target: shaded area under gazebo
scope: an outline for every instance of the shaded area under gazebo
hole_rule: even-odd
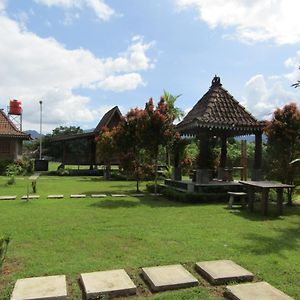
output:
[[[262,180],[262,172],[261,168],[262,162],[262,135],[264,122],[259,121],[246,110],[227,90],[223,88],[219,77],[215,76],[212,81],[212,84],[208,91],[196,104],[181,122],[177,125],[177,129],[181,136],[191,136],[196,137],[199,141],[199,157],[197,160],[196,179],[194,184],[199,185],[206,185],[212,182],[212,171],[210,163],[211,151],[211,141],[215,138],[220,138],[221,144],[221,149],[220,160],[218,170],[218,180],[224,180],[227,163],[227,142],[228,138],[232,137],[250,135],[255,135],[255,149],[254,164],[252,170],[252,180]],[[174,181],[181,181],[181,176],[180,168],[178,162],[174,161]]]

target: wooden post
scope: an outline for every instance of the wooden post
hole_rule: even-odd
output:
[[[224,168],[226,167],[227,157],[227,138],[224,134],[221,138],[221,147],[220,164],[220,168]]]
[[[96,165],[96,143],[94,139],[94,138],[90,140],[90,170],[93,170],[94,165]]]
[[[67,147],[66,142],[61,143],[63,144],[62,147],[63,145],[63,150],[62,161],[62,165],[65,165],[66,163],[67,151]]]
[[[173,180],[181,181],[182,179],[181,169],[180,164],[180,154],[178,150],[179,149],[175,149],[174,154],[174,158],[173,162],[174,166],[173,175]]]
[[[243,167],[243,169],[241,169],[241,180],[247,181],[247,172],[248,174],[247,165],[247,141],[245,140],[241,140],[241,167]]]
[[[262,179],[261,166],[262,168],[262,132],[260,132],[255,134],[255,151],[253,168],[252,173],[252,180],[253,180],[257,181]]]

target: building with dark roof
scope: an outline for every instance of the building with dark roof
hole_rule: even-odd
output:
[[[95,140],[98,135],[103,127],[110,129],[117,126],[122,119],[122,115],[117,105],[107,112],[106,112],[97,125],[94,129],[88,132],[81,133],[69,135],[61,135],[51,138],[52,143],[62,143],[62,164],[65,165],[69,164],[84,165],[90,165],[91,167],[94,165],[100,164],[102,163],[96,154],[96,142]],[[84,154],[79,156],[71,152],[72,143],[77,141],[86,144],[86,150]]]
[[[219,177],[222,177],[223,171],[226,167],[227,149],[227,139],[231,137],[247,135],[255,135],[255,157],[253,169],[252,179],[259,179],[261,171],[262,134],[264,123],[259,121],[246,110],[222,85],[219,77],[215,76],[209,89],[185,117],[177,126],[177,129],[181,135],[189,135],[196,136],[200,141],[200,158],[198,161],[198,182],[207,181],[209,177],[207,173],[209,168],[208,159],[210,153],[209,144],[209,140],[213,137],[217,137],[221,139],[221,152],[219,168]]]
[[[0,160],[14,160],[22,158],[22,152],[23,140],[29,140],[31,136],[27,134],[17,129],[17,128],[4,112],[3,109],[0,109]]]

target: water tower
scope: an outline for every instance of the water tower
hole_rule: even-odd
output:
[[[16,127],[18,130],[22,131],[22,112],[23,112],[22,108],[21,101],[17,100],[10,100],[10,103],[8,107],[8,114],[9,118]]]

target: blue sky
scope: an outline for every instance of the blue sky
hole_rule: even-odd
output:
[[[23,129],[39,129],[39,100],[43,100],[44,122],[44,131],[48,132],[60,125],[76,125],[85,129],[95,127],[102,116],[108,109],[118,104],[124,114],[132,107],[143,107],[149,96],[158,100],[164,89],[175,95],[182,94],[176,104],[187,112],[208,89],[215,74],[219,75],[224,87],[253,114],[260,119],[270,118],[273,109],[293,101],[300,105],[299,90],[292,88],[291,84],[300,78],[298,67],[300,63],[298,13],[300,6],[297,0],[229,0],[225,1],[191,0],[28,0],[0,0],[0,75],[0,108],[6,108],[10,99],[22,99],[24,111]]]

